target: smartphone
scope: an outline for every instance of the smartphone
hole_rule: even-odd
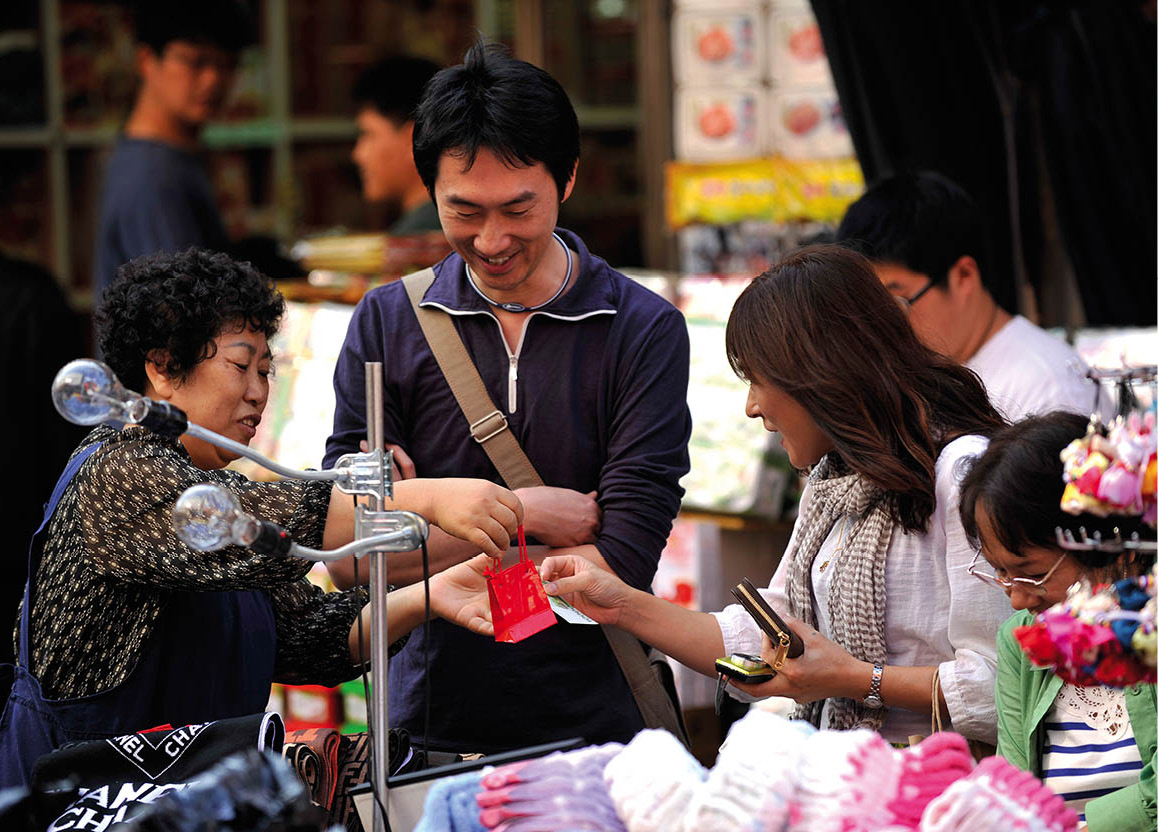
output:
[[[718,658],[715,662],[716,671],[736,681],[747,683],[758,683],[768,681],[775,677],[775,673],[769,665],[760,658],[749,654],[734,653],[724,658]]]
[[[802,639],[792,630],[766,601],[749,579],[745,578],[731,592],[774,643],[780,642],[781,633],[786,633],[790,639],[786,657],[795,659],[804,653],[804,645]]]

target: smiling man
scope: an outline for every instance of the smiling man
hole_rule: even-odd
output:
[[[558,82],[538,68],[478,43],[458,66],[443,70],[430,82],[416,113],[413,136],[415,165],[433,199],[453,253],[434,268],[435,276],[420,305],[449,315],[496,408],[547,486],[520,489],[527,535],[553,551],[576,553],[610,569],[634,587],[649,587],[683,493],[677,482],[688,469],[688,334],[680,312],[592,255],[578,236],[556,226],[560,205],[571,195],[579,153],[579,129],[573,107]],[[391,722],[421,736],[424,704],[422,674],[428,648],[432,690],[430,748],[443,751],[490,752],[575,736],[596,743],[627,740],[645,724],[613,652],[599,628],[559,624],[515,645],[457,632],[433,622],[429,642],[417,634],[391,663]],[[325,459],[327,466],[365,439],[364,361],[385,362],[385,439],[409,456],[419,477],[472,476],[502,481],[482,445],[475,438],[423,336],[403,285],[395,283],[368,292],[354,314],[335,372],[337,407]],[[436,534],[431,536],[431,566],[436,571],[473,555],[474,550]],[[420,579],[417,556],[391,559],[392,584]]]
[[[238,53],[251,39],[250,19],[236,0],[210,0],[197,4],[151,1],[136,3],[136,65],[140,83],[134,105],[105,170],[96,247],[94,286],[98,293],[110,283],[120,265],[139,256],[163,251],[174,252],[193,246],[222,251],[230,244],[202,161],[198,154],[200,132],[207,122],[219,114],[231,89]]]

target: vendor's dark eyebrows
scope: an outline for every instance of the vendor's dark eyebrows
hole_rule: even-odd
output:
[[[499,206],[503,208],[522,203],[534,200],[536,196],[535,192],[531,191],[525,191],[512,199]],[[478,208],[483,207],[478,204],[459,196],[451,195],[446,197],[446,202],[454,205],[467,207]]]

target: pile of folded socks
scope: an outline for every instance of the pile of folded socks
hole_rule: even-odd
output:
[[[675,737],[661,730],[643,730],[626,746],[609,744],[513,764],[447,781],[430,792],[423,829],[444,829],[459,832],[545,832],[558,829],[612,832],[847,832],[953,832],[991,828],[1022,832],[1067,832],[1076,828],[1077,816],[1040,781],[999,758],[988,758],[975,767],[966,739],[954,733],[937,733],[912,748],[897,750],[871,730],[823,731],[756,708],[733,726],[712,771],[705,770]]]
[[[637,734],[615,759],[608,763],[604,776],[610,797],[620,817],[630,832],[677,832],[682,829],[685,811],[707,776],[707,772],[672,734],[662,730],[646,730]]]
[[[605,769],[609,794],[629,832],[733,832],[825,832],[904,832],[915,829],[930,832],[1001,827],[1032,832],[1060,832],[1076,828],[1076,818],[1041,782],[998,758],[989,758],[976,768],[966,739],[951,732],[936,733],[914,747],[897,750],[872,731],[816,731],[807,723],[793,722],[756,708],[734,725],[712,771],[705,771],[672,736],[661,731],[641,731]]]
[[[812,735],[804,745],[798,765],[797,786],[787,828],[791,832],[854,832],[885,829],[891,825],[892,816],[886,808],[897,792],[901,769],[899,753],[876,733],[865,729],[843,732],[822,731]]]
[[[963,832],[967,830],[996,829],[1020,832],[1068,832],[1077,828],[1078,816],[1032,774],[1020,770],[999,756],[985,759],[966,777],[951,784],[944,793],[930,803],[924,815],[920,829],[924,832]]]
[[[505,765],[482,775],[476,800],[482,827],[497,832],[549,832],[553,830],[586,830],[612,832],[626,832],[604,785],[604,768],[624,747],[616,742],[570,752],[557,752],[546,757]]]
[[[952,783],[968,775],[974,767],[974,761],[967,740],[958,733],[940,732],[931,735],[918,744],[900,752],[901,770],[896,793],[888,806],[894,825],[908,829],[919,829],[923,815],[929,803],[944,792]]]
[[[453,776],[441,778],[435,781],[426,795],[422,817],[414,832],[484,832],[485,828],[480,821],[476,798],[479,791],[482,772],[474,771]]]
[[[798,721],[793,722],[759,709],[753,709],[744,720],[744,730],[731,732],[705,782],[697,791],[684,816],[683,830],[725,829],[755,832],[766,829],[783,829],[786,825],[796,787],[796,771],[801,750],[815,730],[809,723]]]

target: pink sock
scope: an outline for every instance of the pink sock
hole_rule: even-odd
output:
[[[994,756],[986,758],[974,769],[968,778],[989,781],[996,790],[1008,796],[1018,804],[1030,810],[1050,828],[1058,830],[1070,830],[1076,827],[1078,820],[1077,814],[1065,806],[1064,801],[1030,773],[1018,769],[1003,758]]]
[[[918,828],[926,806],[957,780],[969,774],[973,767],[973,759],[965,738],[953,732],[941,732],[931,735],[918,745],[901,751],[902,768],[896,797],[888,807],[898,825],[913,829]]]

